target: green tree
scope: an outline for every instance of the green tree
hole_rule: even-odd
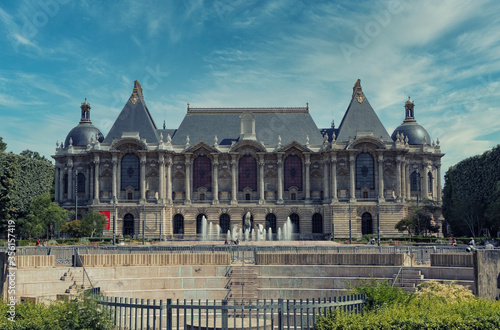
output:
[[[496,194],[497,198],[494,202],[490,203],[487,209],[485,214],[487,221],[487,226],[493,231],[489,233],[495,237],[496,233],[500,231],[500,182],[497,187],[497,191]]]
[[[426,236],[430,233],[435,233],[439,231],[439,227],[434,220],[439,217],[440,209],[437,203],[426,198],[421,204],[410,206],[408,210],[408,216],[399,221],[394,228],[401,232],[407,231],[410,236],[413,234]]]
[[[495,233],[498,227],[486,215],[489,206],[497,200],[497,186],[500,181],[500,171],[498,171],[498,164],[500,164],[500,145],[480,155],[468,158],[449,168],[445,175],[445,185],[443,189],[443,215],[447,223],[455,236],[476,236],[480,234],[483,229],[488,229],[491,233]]]
[[[93,210],[83,216],[81,222],[81,231],[84,236],[88,236],[92,237],[96,234],[101,234],[104,228],[107,219],[100,212]]]
[[[49,237],[53,237],[55,230],[60,228],[65,222],[67,218],[67,210],[61,208],[57,203],[53,202],[49,193],[48,192],[42,194],[33,200],[30,206],[30,213],[27,220],[38,225],[42,224],[49,234]]]
[[[4,141],[3,143],[3,139],[4,138],[0,137],[0,153],[6,152],[5,151],[7,147],[7,145]]]
[[[82,237],[82,233],[81,222],[80,220],[73,220],[65,223],[61,228],[61,233],[65,233],[68,234],[73,237]]]

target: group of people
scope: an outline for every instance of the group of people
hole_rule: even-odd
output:
[[[236,240],[231,240],[231,242],[230,242],[227,240],[226,239],[224,244],[227,245],[231,244],[232,245],[239,245],[239,241],[238,239]]]
[[[47,245],[47,241],[48,240],[44,239],[42,245],[43,243],[43,247],[46,247]],[[40,239],[37,239],[36,244],[37,248],[38,247],[42,244],[40,244]]]

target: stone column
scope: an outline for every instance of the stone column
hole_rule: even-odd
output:
[[[68,190],[67,199],[70,200],[74,200],[75,193],[73,189],[73,180],[75,179],[73,176],[73,162],[72,158],[69,158],[67,163],[68,167],[68,183],[67,181],[68,186]]]
[[[99,203],[100,193],[99,189],[100,171],[99,169],[100,161],[99,155],[95,155],[94,158],[94,167],[95,165],[94,174],[94,197],[93,204],[97,204]]]
[[[184,203],[186,204],[190,204],[191,202],[191,155],[189,154],[185,154],[185,199]]]
[[[146,156],[145,154],[141,154],[140,159],[140,201],[141,203],[145,203],[146,199]]]
[[[401,164],[402,164],[400,156],[397,156],[396,161],[396,185],[396,199],[398,202],[401,201],[401,175],[402,177],[401,168]]]
[[[237,163],[238,165],[237,159],[237,155],[232,153],[231,158],[231,163],[232,183],[232,192],[231,203],[236,205],[237,201],[237,191],[238,193],[237,186]]]
[[[406,174],[405,172],[406,178],[406,195],[408,200],[412,199],[411,198],[411,190],[410,173],[410,169],[411,167],[409,163],[408,163],[406,167]]]
[[[60,203],[64,201],[64,175],[65,173],[63,168],[61,167],[60,171],[59,182],[59,201]]]
[[[92,166],[92,161],[89,165],[90,170],[89,183],[90,183],[89,190],[89,202],[93,200],[94,196],[94,180],[95,182],[94,175],[94,166]]]
[[[213,185],[212,183],[213,189],[213,199],[212,204],[219,204],[218,191],[218,166],[219,164],[218,159],[218,155],[214,153],[212,161],[212,166],[213,172],[212,179]]]
[[[328,164],[329,159],[328,155],[325,155],[323,158],[323,168],[324,172],[323,177],[323,192],[324,190],[323,196],[323,200],[325,201],[329,200],[330,196],[329,195],[329,162]]]
[[[277,156],[278,174],[278,178],[277,197],[277,203],[279,204],[283,204],[283,164],[282,153],[278,153]]]
[[[402,177],[401,175],[402,183],[402,193],[401,191],[402,197],[402,201],[405,201],[406,199],[406,193],[407,189],[406,188],[407,182],[406,180],[407,164],[406,160],[403,160],[402,163]]]
[[[164,154],[160,152],[159,157],[159,203],[163,204],[165,201],[165,163]]]
[[[441,202],[442,197],[441,182],[441,164],[436,165],[437,174],[436,172],[437,177],[436,179],[437,185],[436,183],[437,197],[437,201],[440,202]]]
[[[351,202],[355,202],[356,198],[355,193],[356,192],[355,187],[355,160],[356,158],[354,154],[350,154],[349,159],[349,164],[350,172],[349,170],[350,190],[349,188],[350,200]]]
[[[60,167],[57,165],[55,168],[55,197],[54,195],[55,202],[59,202],[60,200],[59,192],[60,190]]]
[[[259,154],[259,204],[264,204],[265,200],[264,174],[264,170],[265,162],[264,155]]]
[[[91,180],[89,171],[89,167],[87,165],[85,168],[85,200],[88,201],[89,201],[90,193],[90,182]]]
[[[172,202],[172,187],[171,170],[173,163],[172,158],[169,154],[166,159],[166,163],[167,167],[166,168],[166,179],[165,177],[167,190],[166,195],[166,202],[169,204],[173,203]]]
[[[117,154],[113,154],[112,157],[113,170],[112,179],[112,198],[117,198],[117,182],[118,156]],[[142,167],[141,170],[142,172]]]
[[[378,166],[378,174],[379,178],[378,191],[378,196],[379,202],[385,201],[384,179],[383,170],[383,159],[384,159],[382,154],[379,154],[377,158]]]
[[[422,193],[421,198],[422,200],[426,198],[428,198],[428,168],[427,163],[425,160],[424,163],[422,166],[423,171],[421,172],[422,174],[422,180],[421,178],[422,186]]]
[[[305,197],[306,203],[310,201],[310,190],[311,192],[310,185],[310,163],[311,165],[310,159],[310,155],[311,154],[307,153],[305,155],[304,165],[305,163]]]
[[[331,177],[332,189],[331,187],[332,202],[338,202],[337,187],[337,170],[336,166],[337,160],[336,155],[332,155],[330,159],[331,169]]]

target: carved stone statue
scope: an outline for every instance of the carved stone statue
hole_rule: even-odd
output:
[[[251,218],[251,214],[252,213],[248,212],[245,214],[244,221],[244,231],[248,230],[247,229],[251,231],[252,227]]]

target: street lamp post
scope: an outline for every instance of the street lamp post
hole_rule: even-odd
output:
[[[117,245],[116,244],[116,196],[113,196],[113,246]]]
[[[381,243],[380,238],[380,205],[378,197],[377,199],[377,235],[378,245],[379,247]]]
[[[78,216],[78,170],[76,170],[75,173],[75,220],[77,220]]]
[[[349,200],[348,204],[349,208],[348,206],[349,216],[349,244],[353,243],[352,242],[352,229],[351,212],[351,205]]]
[[[146,217],[145,204],[143,204],[143,213],[142,230],[142,244],[145,245],[145,223]]]

